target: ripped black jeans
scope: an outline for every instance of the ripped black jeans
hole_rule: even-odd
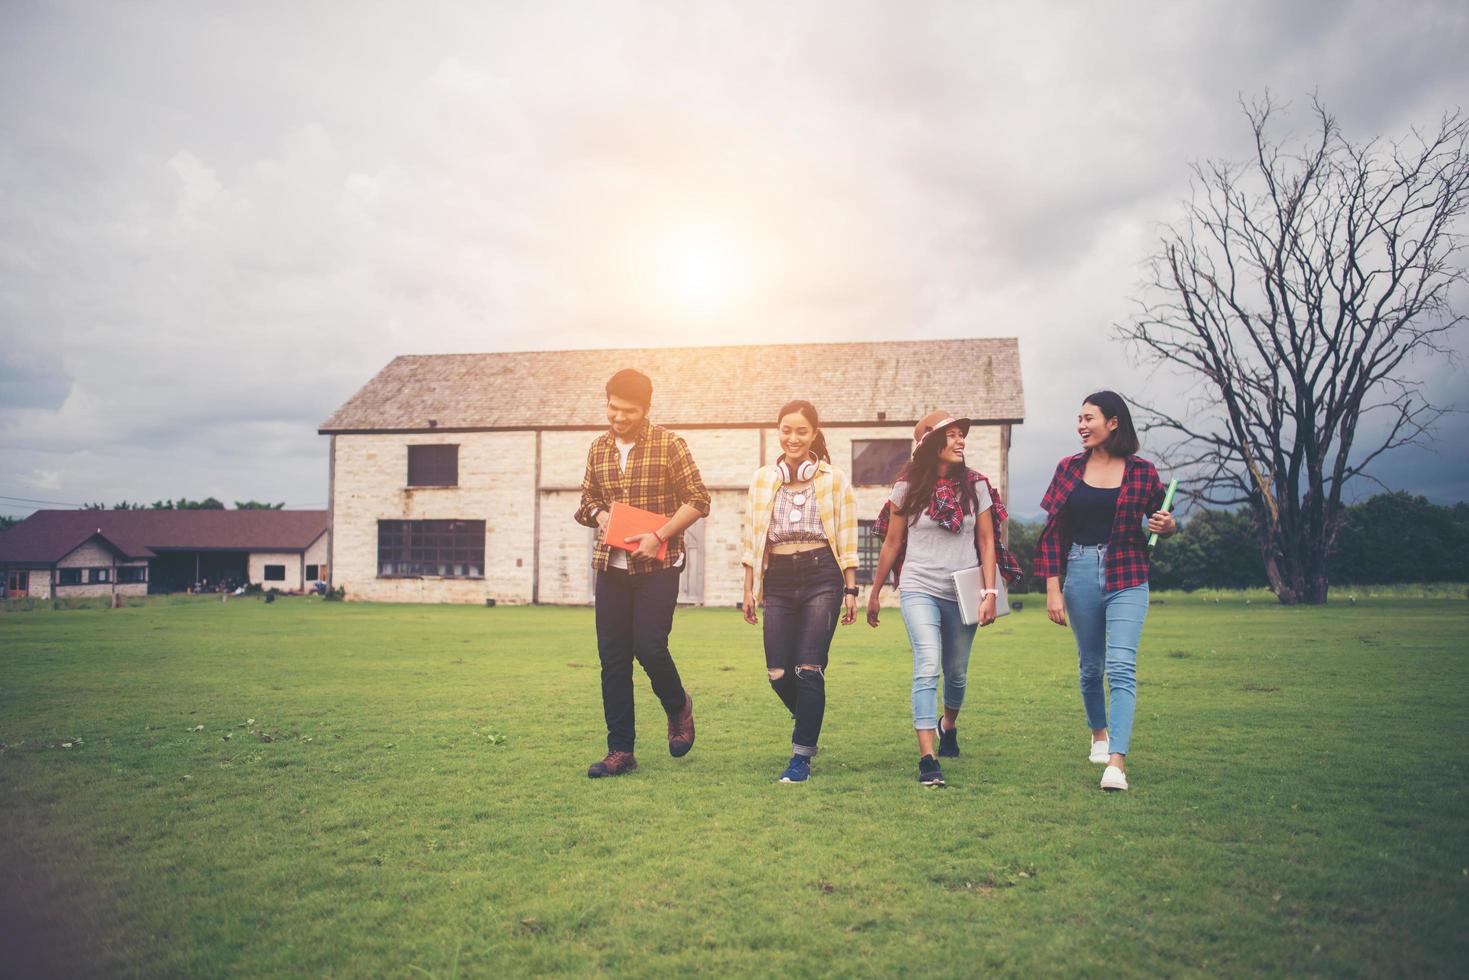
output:
[[[793,754],[811,757],[816,751],[825,709],[825,673],[831,642],[841,613],[844,578],[829,547],[790,555],[770,555],[763,582],[764,628],[764,648],[771,686],[794,717]]]

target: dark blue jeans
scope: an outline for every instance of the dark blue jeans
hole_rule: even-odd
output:
[[[685,691],[667,645],[678,594],[680,569],[676,568],[635,575],[619,568],[598,572],[595,598],[596,628],[601,669],[602,695],[609,751],[633,751],[636,733],[634,704],[633,663],[636,659],[646,673],[666,713],[681,711],[685,702]]]
[[[824,716],[825,702],[824,672],[828,664],[829,650],[841,610],[844,578],[829,548],[790,555],[771,555],[763,580],[764,645],[771,686],[794,717],[793,752],[797,755],[814,756]]]

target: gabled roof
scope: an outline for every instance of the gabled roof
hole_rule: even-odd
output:
[[[947,340],[398,356],[319,427],[322,434],[382,431],[566,428],[598,428],[606,425],[604,383],[616,370],[632,366],[649,375],[655,387],[650,418],[669,427],[766,426],[783,402],[802,397],[816,405],[824,424],[914,423],[936,407],[984,421],[1022,422],[1024,413],[1018,343],[1013,337]]]
[[[145,558],[163,550],[302,551],[327,530],[327,511],[238,510],[40,510],[0,535],[0,562],[55,563],[95,535],[100,535],[124,557]]]

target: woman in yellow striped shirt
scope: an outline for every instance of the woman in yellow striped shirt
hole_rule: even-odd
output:
[[[854,494],[847,476],[832,465],[815,407],[805,400],[795,400],[782,407],[777,418],[782,455],[774,464],[757,469],[750,487],[742,550],[745,580],[743,609],[746,622],[757,626],[756,603],[765,606],[764,643],[769,683],[793,717],[792,758],[779,780],[784,783],[802,783],[809,777],[811,757],[815,755],[825,708],[825,672],[830,644],[838,622],[849,626],[856,618],[857,523]]]

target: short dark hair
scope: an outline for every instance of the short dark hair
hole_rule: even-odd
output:
[[[1122,396],[1111,390],[1100,390],[1083,398],[1083,404],[1091,404],[1097,407],[1106,419],[1117,419],[1118,423],[1117,428],[1108,435],[1102,447],[1111,455],[1125,457],[1136,453],[1141,446],[1127,404]]]
[[[605,390],[609,398],[613,396],[637,403],[646,410],[650,407],[653,388],[651,380],[644,374],[631,368],[618,371],[607,382]]]

